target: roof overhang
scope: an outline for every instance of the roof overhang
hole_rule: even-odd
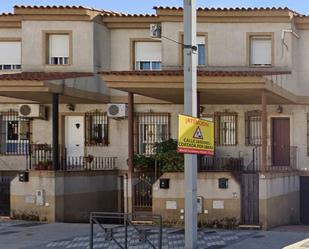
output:
[[[60,98],[60,103],[105,103],[109,102],[109,96],[94,90],[89,90],[78,87],[77,81],[86,81],[95,76],[91,73],[21,73],[17,74],[10,74],[0,75],[0,95],[6,97],[21,99],[27,101],[43,103],[47,104],[52,102],[52,93],[58,93]]]
[[[296,96],[273,83],[272,81],[265,77],[266,72],[198,72],[198,90],[201,96],[201,104],[261,104],[261,92],[266,90],[268,97],[268,104],[291,104],[297,101]],[[128,71],[126,72],[102,72],[101,74],[108,87],[115,89],[133,93],[161,100],[179,104],[183,103],[184,81],[183,73],[180,71],[159,71],[155,72],[135,71]]]

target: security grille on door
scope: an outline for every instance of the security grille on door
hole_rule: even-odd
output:
[[[109,144],[108,137],[108,118],[106,113],[104,112],[94,111],[96,112],[89,112],[85,114],[86,122],[86,145],[89,146],[106,146]]]
[[[7,155],[26,155],[29,151],[30,129],[30,120],[25,118],[19,117],[17,112],[13,111],[5,112],[0,113],[0,129],[1,133],[0,142],[0,153]]]
[[[138,147],[138,154],[144,154],[149,155],[154,153],[154,147],[155,143],[164,141],[170,138],[170,113],[137,113],[137,125]]]

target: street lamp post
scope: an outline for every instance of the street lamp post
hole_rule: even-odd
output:
[[[196,0],[184,0],[184,114],[195,117],[197,116],[197,70],[196,37]],[[185,154],[184,158],[185,168],[185,249],[197,249],[197,155],[191,154]]]

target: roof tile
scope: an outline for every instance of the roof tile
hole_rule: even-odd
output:
[[[87,77],[94,76],[94,74],[92,73],[71,72],[21,72],[23,73],[5,74],[0,75],[0,81],[3,80],[10,80],[14,81],[21,80],[34,81],[55,80],[65,79],[72,78]]]

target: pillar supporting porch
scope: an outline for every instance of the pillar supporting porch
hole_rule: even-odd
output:
[[[262,156],[261,169],[262,173],[265,173],[267,169],[267,98],[266,93],[267,92],[263,91],[261,96],[262,108],[262,116],[261,114],[262,122]]]
[[[59,94],[57,93],[53,93],[52,96],[52,149],[53,147],[52,153],[52,157],[53,169],[55,170],[59,170],[60,168],[59,162],[60,164],[59,155]]]

